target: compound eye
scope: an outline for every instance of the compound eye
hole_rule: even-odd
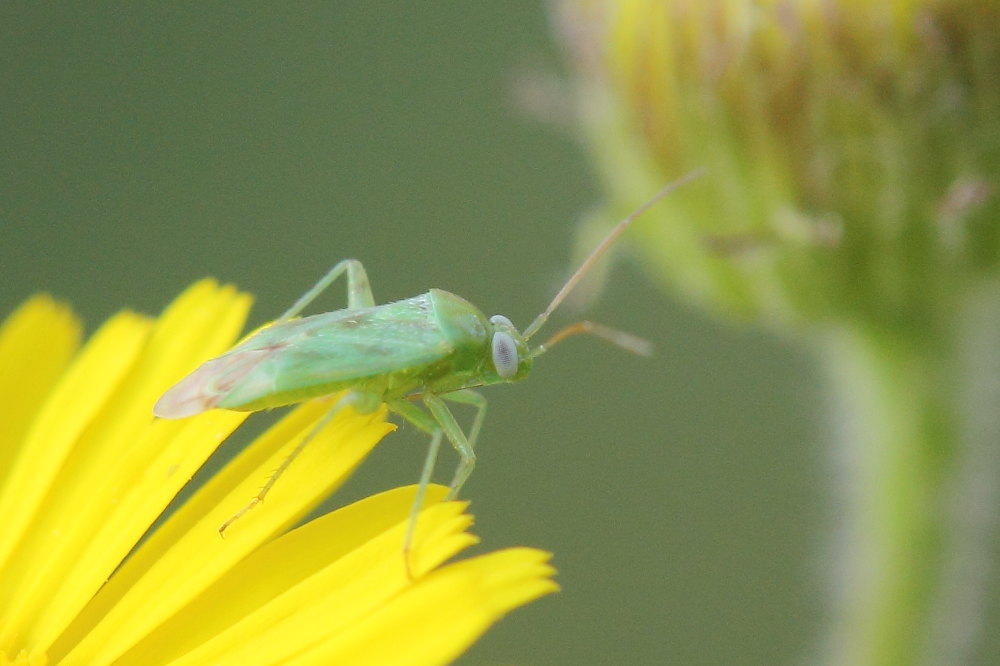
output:
[[[498,375],[503,378],[509,378],[515,375],[517,371],[519,362],[518,355],[514,339],[508,334],[502,331],[494,332],[492,339],[492,359]]]
[[[507,326],[513,328],[513,325],[510,319],[503,315],[498,314],[490,317],[489,321],[493,324],[499,324]]]

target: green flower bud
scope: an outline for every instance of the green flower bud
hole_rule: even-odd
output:
[[[672,194],[643,216],[631,237],[653,276],[720,312],[804,329],[830,372],[833,434],[845,464],[837,507],[846,525],[838,531],[840,568],[826,663],[847,665],[970,663],[988,599],[970,563],[993,563],[987,545],[1000,528],[993,507],[1000,492],[1000,234],[1000,3],[996,0],[652,0],[555,0],[557,25],[571,59],[580,124],[616,213],[630,210],[677,175],[705,166],[708,175]]]
[[[720,310],[773,322],[817,323],[834,320],[902,331],[936,321],[974,282],[996,274],[1000,260],[1000,200],[995,196],[1000,170],[1000,2],[959,0],[877,2],[789,0],[624,0],[617,2],[558,0],[555,19],[573,69],[578,111],[587,142],[616,211],[629,210],[670,179],[697,166],[707,167],[707,176],[669,197],[639,223],[633,239],[653,276]]]

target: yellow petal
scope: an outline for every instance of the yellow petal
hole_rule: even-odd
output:
[[[26,301],[5,320],[0,328],[0,366],[4,379],[0,384],[0,403],[3,407],[3,417],[0,421],[0,485],[2,485],[24,443],[24,436],[46,397],[68,365],[80,343],[81,325],[68,306],[58,302],[46,294],[39,294]]]
[[[221,351],[236,337],[250,300],[206,280],[185,291],[156,323],[128,312],[112,318],[95,334],[51,396],[28,436],[29,454],[3,489],[0,507],[15,506],[15,521],[5,521],[2,528],[14,534],[17,541],[2,539],[13,555],[0,572],[0,589],[11,592],[0,601],[0,613],[5,618],[0,649],[26,645],[44,652],[105,581],[178,491],[226,435],[244,418],[240,414],[216,413],[200,424],[211,431],[198,439],[174,441],[175,446],[166,446],[164,434],[191,428],[189,424],[156,424],[150,411],[153,401],[177,375],[177,364],[190,365],[195,354],[193,338],[199,336],[202,354]],[[21,533],[30,518],[32,531]]]
[[[28,432],[25,446],[0,494],[0,515],[5,516],[0,526],[0,588],[6,592],[0,599],[0,616],[5,618],[4,626],[0,628],[0,646],[24,641],[20,635],[22,623],[29,624],[38,611],[33,602],[33,593],[43,576],[36,564],[48,554],[45,548],[58,533],[59,525],[52,524],[51,497],[61,492],[57,480],[62,470],[78,463],[73,456],[75,447],[133,362],[148,332],[148,321],[129,313],[123,313],[109,320],[98,332],[65,374]],[[64,520],[73,520],[72,514],[62,513]]]
[[[393,426],[385,421],[385,410],[362,416],[345,406],[309,443],[262,503],[233,524],[223,540],[218,531],[220,524],[247,503],[302,438],[312,433],[314,423],[330,408],[331,400],[311,402],[299,407],[256,440],[200,489],[144,542],[101,591],[50,653],[56,656],[67,650],[66,664],[88,664],[112,661],[198,596],[229,569],[261,545],[290,528],[342,482],[372,448]],[[226,411],[214,410],[188,420],[193,426]]]
[[[268,544],[237,565],[175,618],[160,628],[147,640],[122,658],[119,664],[147,664],[165,652],[174,666],[206,664],[282,664],[305,647],[346,628],[412,584],[406,573],[402,545],[415,489],[411,486],[373,496],[317,519]],[[413,551],[432,551],[437,564],[476,541],[465,531],[472,519],[462,512],[465,503],[440,503],[448,489],[435,485],[428,490],[430,507],[421,512]],[[176,637],[185,636],[181,645]]]
[[[282,663],[297,666],[335,664],[370,665],[374,666],[447,664],[459,655],[490,626],[513,608],[559,589],[551,579],[554,569],[548,564],[549,554],[532,548],[512,548],[454,563],[436,571],[404,591],[390,603],[353,623],[343,632],[326,636],[326,640],[297,656]]]

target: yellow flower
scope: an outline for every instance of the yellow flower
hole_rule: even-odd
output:
[[[244,420],[245,414],[215,410],[181,421],[154,419],[150,408],[160,393],[201,360],[227,349],[242,326],[251,298],[208,280],[194,284],[156,320],[125,311],[108,320],[79,352],[80,325],[68,307],[44,295],[31,298],[0,327],[0,444],[0,664],[377,664],[440,664],[455,658],[505,612],[556,589],[547,553],[519,547],[441,566],[477,539],[465,530],[472,522],[462,502],[442,502],[446,489],[433,485],[417,525],[411,555],[412,580],[407,574],[401,547],[415,488],[399,488],[368,498],[288,531],[337,486],[392,427],[382,411],[364,416],[343,408],[305,450],[263,503],[219,537],[217,526],[245,503],[330,404],[315,400],[296,409],[251,444],[153,530],[149,528],[215,448]]]

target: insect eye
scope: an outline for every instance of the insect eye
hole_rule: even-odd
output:
[[[508,334],[499,330],[492,336],[492,359],[498,375],[503,378],[508,378],[513,376],[516,372],[518,368],[518,356],[516,346],[513,338]]]
[[[493,324],[498,324],[505,325],[509,327],[513,328],[513,325],[510,319],[503,315],[498,314],[490,317],[489,321]]]

